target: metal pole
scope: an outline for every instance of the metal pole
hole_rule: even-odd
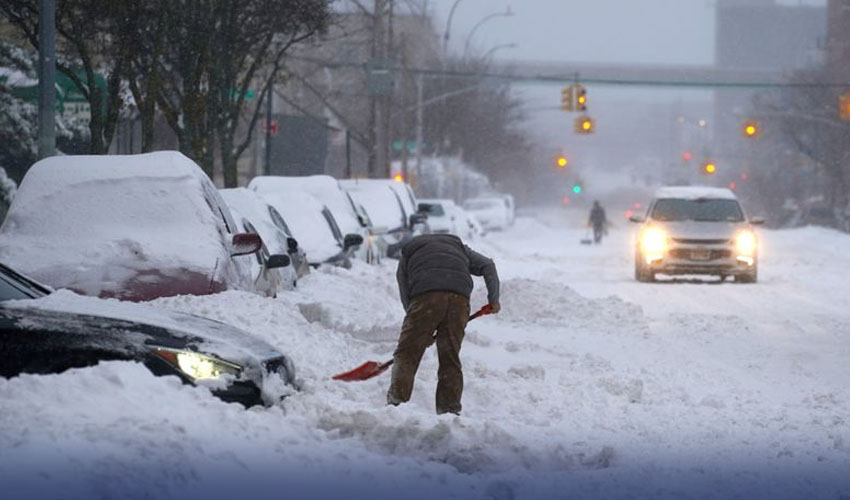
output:
[[[39,82],[38,91],[38,158],[42,159],[56,154],[55,120],[56,96],[55,32],[55,0],[41,0],[39,12],[39,57],[38,78]]]
[[[272,101],[273,97],[273,84],[271,80],[268,83],[268,91],[266,107],[266,115],[265,148],[264,175],[270,175],[271,171],[271,126],[273,103]]]
[[[424,93],[424,76],[420,74],[416,77],[417,93],[416,127],[416,167],[417,179],[421,179],[422,171],[421,173],[424,135],[424,105],[423,101]]]
[[[345,133],[345,137],[346,165],[344,174],[345,178],[352,178],[351,161],[351,139],[350,130],[346,128]]]
[[[444,34],[443,47],[443,55],[446,56],[448,49],[448,44],[450,36],[450,32],[452,20],[456,9],[462,0],[456,0],[452,6],[448,17],[446,26]]]

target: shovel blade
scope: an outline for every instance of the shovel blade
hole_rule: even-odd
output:
[[[368,361],[349,371],[333,376],[333,380],[348,381],[361,381],[369,379],[379,375],[386,371],[393,362],[380,363],[373,361]]]

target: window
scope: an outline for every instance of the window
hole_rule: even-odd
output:
[[[268,209],[273,222],[277,228],[284,232],[287,237],[292,237],[292,233],[282,217],[276,209],[272,206],[268,206]]]
[[[721,199],[699,198],[697,199],[662,199],[658,200],[652,210],[651,218],[660,221],[681,221],[686,220],[716,222],[722,221],[733,222],[743,222],[743,214],[737,201],[732,199]]]
[[[334,237],[338,242],[343,243],[343,236],[331,212],[327,207],[323,207],[322,214],[325,218],[329,225]]]

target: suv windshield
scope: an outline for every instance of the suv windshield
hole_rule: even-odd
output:
[[[681,221],[685,220],[704,221],[715,221],[740,222],[744,220],[742,211],[737,201],[733,199],[720,199],[701,198],[697,199],[661,199],[657,201],[652,211],[651,218],[660,221]]]

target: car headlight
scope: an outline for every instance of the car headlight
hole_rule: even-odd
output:
[[[179,350],[158,347],[152,352],[169,364],[194,380],[215,380],[219,379],[224,375],[238,376],[242,372],[242,367],[236,364],[210,356],[191,351]]]
[[[645,256],[659,256],[663,255],[667,248],[667,236],[665,232],[658,228],[646,228],[641,235],[640,241],[641,249]]]
[[[738,255],[745,256],[753,256],[756,250],[757,242],[755,234],[752,231],[747,230],[739,232],[735,239],[736,248]]]

